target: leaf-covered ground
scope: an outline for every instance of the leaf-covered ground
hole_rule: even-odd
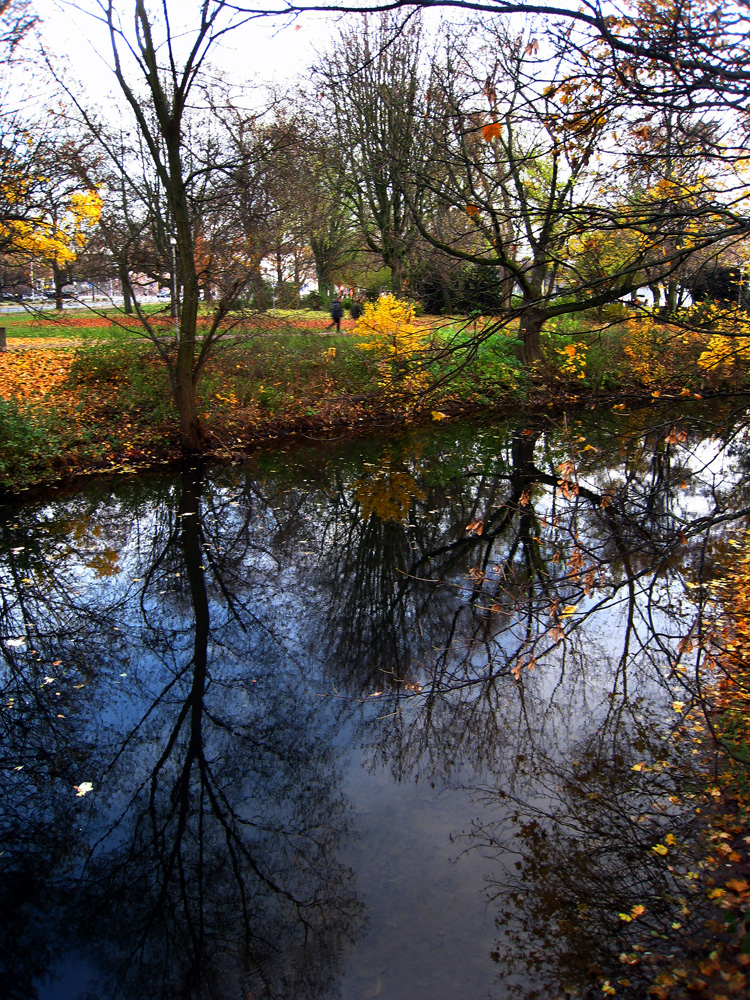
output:
[[[11,340],[9,352],[0,353],[0,394],[4,399],[17,398],[23,400],[40,399],[53,392],[57,392],[65,382],[69,374],[73,358],[68,341],[46,341],[43,347],[28,349],[17,349]]]

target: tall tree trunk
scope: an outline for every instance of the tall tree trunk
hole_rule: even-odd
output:
[[[182,447],[186,453],[196,453],[205,447],[207,439],[197,411],[196,388],[192,370],[193,353],[188,346],[181,342],[178,348],[177,364],[175,370],[175,384],[174,388],[175,402],[178,414]]]

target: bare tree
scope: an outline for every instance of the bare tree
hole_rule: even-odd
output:
[[[148,245],[152,273],[159,274],[161,282],[181,286],[176,352],[166,340],[163,329],[136,305],[142,333],[154,343],[167,367],[178,415],[183,448],[187,453],[201,449],[208,440],[197,411],[196,389],[213,347],[239,320],[230,312],[250,275],[257,270],[261,249],[252,218],[246,213],[248,192],[247,173],[257,168],[257,161],[235,134],[237,115],[217,114],[215,89],[206,75],[210,55],[222,38],[249,19],[224,0],[202,0],[187,25],[174,26],[180,16],[165,3],[156,14],[141,0],[134,2],[134,27],[127,27],[116,0],[98,0],[95,15],[109,34],[113,71],[125,103],[125,118],[133,132],[126,151],[121,135],[104,126],[85,101],[69,92],[86,126],[114,168],[115,181],[109,191],[121,200],[120,222],[125,222],[129,254],[119,265],[122,280]],[[217,292],[208,316],[199,324],[200,291],[208,286]],[[209,246],[220,231],[226,247],[221,263]],[[245,112],[246,123],[257,121],[263,114],[257,110]],[[232,198],[235,210],[231,219],[221,216]],[[175,268],[170,258],[174,246]]]
[[[328,109],[327,140],[339,151],[346,174],[341,186],[341,198],[356,219],[366,245],[391,271],[391,288],[396,293],[409,287],[411,258],[420,237],[409,206],[422,206],[425,189],[418,184],[419,166],[426,155],[427,139],[425,134],[424,93],[421,76],[422,32],[419,20],[413,17],[405,21],[383,14],[379,19],[345,27],[330,52],[326,54],[314,72]]]
[[[685,259],[729,233],[743,234],[743,221],[720,210],[725,189],[718,181],[690,183],[688,172],[675,170],[676,134],[668,158],[653,140],[644,149],[642,120],[632,113],[622,88],[599,81],[568,80],[568,53],[545,52],[531,22],[519,33],[512,24],[497,22],[450,38],[429,92],[431,154],[414,186],[429,189],[432,198],[409,204],[420,233],[434,248],[482,269],[499,271],[508,287],[493,312],[503,324],[519,319],[519,360],[530,365],[542,358],[540,334],[549,318],[603,307],[642,286],[675,278]],[[687,113],[679,123],[683,147],[690,150],[693,173],[699,172],[717,137],[708,124],[699,129]],[[636,183],[648,165],[650,183]]]

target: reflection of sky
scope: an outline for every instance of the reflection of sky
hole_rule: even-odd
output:
[[[439,447],[446,478],[441,480],[428,445],[365,445],[328,456],[330,472],[308,474],[310,456],[289,454],[277,469],[214,470],[202,490],[203,576],[210,604],[206,679],[202,702],[202,749],[242,823],[263,818],[263,857],[281,866],[290,827],[317,808],[337,829],[329,854],[339,873],[352,868],[356,894],[366,907],[366,926],[358,942],[341,949],[333,978],[345,1000],[373,994],[447,999],[489,990],[496,974],[488,955],[496,933],[483,882],[499,863],[457,845],[481,810],[472,788],[510,788],[530,807],[551,794],[546,768],[570,758],[598,730],[606,731],[615,705],[669,722],[668,705],[680,688],[665,683],[650,631],[655,627],[674,642],[693,608],[690,600],[674,618],[666,605],[681,596],[677,570],[651,590],[659,606],[646,607],[647,572],[638,584],[630,651],[623,656],[629,618],[624,587],[583,620],[608,591],[606,585],[581,601],[564,625],[578,624],[568,640],[515,680],[507,675],[519,640],[472,603],[466,575],[482,554],[483,539],[469,541],[465,524],[498,508],[508,488],[509,450],[478,434],[466,446],[448,439]],[[7,605],[3,636],[28,635],[28,646],[14,650],[44,708],[61,692],[64,719],[49,718],[56,745],[76,749],[29,797],[26,810],[61,811],[77,824],[75,869],[83,871],[126,852],[136,813],[151,794],[154,764],[164,754],[191,689],[195,618],[180,535],[179,482],[156,476],[101,496],[65,498],[17,514],[26,548],[0,565],[4,592],[15,596],[19,577],[30,581]],[[361,522],[355,492],[385,453],[402,489],[410,476],[416,485],[406,523]],[[696,474],[670,496],[663,518],[706,512],[706,483],[732,472],[734,486],[742,475],[713,440],[677,454]],[[566,518],[575,508],[577,532],[594,551],[607,547],[606,520],[586,504],[564,502],[546,486],[533,490],[534,511],[561,517],[561,539],[571,540]],[[184,728],[163,763],[155,796],[158,810],[166,809],[190,740]],[[596,493],[621,476],[628,457],[621,452],[589,472],[585,481]],[[500,567],[511,543],[501,534],[489,566]],[[630,748],[620,732],[626,767],[650,751]],[[95,791],[76,800],[71,785],[92,780]],[[645,494],[648,468],[632,490],[637,498]],[[44,1000],[68,996],[62,986],[44,991]],[[537,447],[536,462],[549,475],[544,449]],[[419,573],[407,573],[410,557],[419,563]],[[37,718],[40,746],[49,737]],[[54,686],[40,680],[53,670]]]

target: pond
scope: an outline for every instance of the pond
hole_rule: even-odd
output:
[[[499,424],[450,421],[377,439],[281,448],[242,465],[94,481],[83,488],[1,508],[0,925],[4,995],[29,1000],[94,1000],[117,997],[452,1000],[600,995],[638,934],[690,919],[691,831],[698,821],[694,800],[712,763],[712,746],[698,731],[685,740],[683,719],[695,694],[693,640],[716,611],[707,585],[742,543],[750,496],[750,441],[746,408],[671,401],[631,414],[610,409],[561,419]],[[667,836],[685,846],[665,859],[652,849]],[[646,907],[642,921],[621,916]]]

